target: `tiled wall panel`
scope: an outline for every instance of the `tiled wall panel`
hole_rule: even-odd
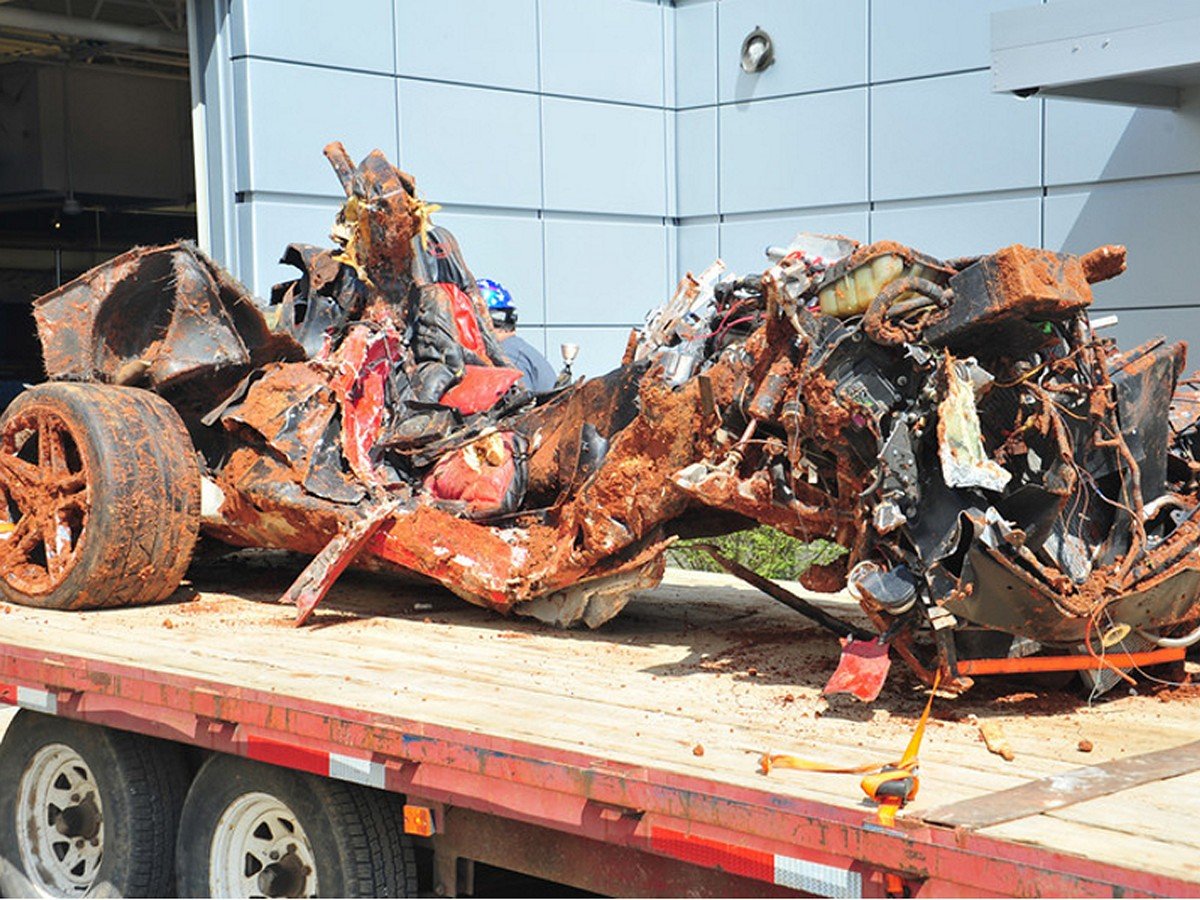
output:
[[[720,168],[719,176],[722,213],[761,211],[860,202],[867,200],[867,101],[865,88],[722,106],[719,117]]]
[[[538,91],[537,0],[395,0],[395,71],[402,76],[529,91]]]
[[[929,203],[898,208],[875,208],[871,214],[871,233],[873,238],[893,240],[916,247],[932,255],[949,258],[987,253],[1014,243],[1041,246],[1041,197],[1039,192],[1028,196],[990,199],[985,196],[965,202],[945,203]]]
[[[552,324],[625,325],[643,320],[646,312],[666,299],[672,281],[667,272],[667,227],[660,224],[549,216],[545,221],[547,323]]]
[[[990,63],[990,14],[996,10],[1030,5],[1030,0],[885,0],[874,0],[871,6],[871,77],[874,82],[898,80],[988,67]]]
[[[545,322],[544,283],[542,244],[542,220],[535,214],[465,212],[457,210],[447,210],[436,214],[436,221],[449,229],[455,234],[468,265],[477,279],[487,278],[499,281],[511,292],[519,317],[519,325],[539,325]]]
[[[821,211],[816,210],[791,214],[743,218],[724,222],[720,227],[720,255],[732,271],[744,274],[761,271],[769,265],[765,252],[767,246],[785,246],[797,232],[804,231],[844,235],[865,242],[868,234],[868,213],[865,205],[858,209]]]
[[[1200,171],[1200,94],[1193,94],[1181,110],[1156,109],[1062,99],[1046,99],[1046,183],[1050,185],[1077,184],[1176,173]]]
[[[676,279],[681,278],[689,271],[697,275],[720,256],[719,241],[719,226],[715,223],[703,223],[699,224],[685,224],[675,229],[677,244]]]
[[[990,13],[1032,0],[528,0],[354,0],[334,5],[308,0],[230,0],[229,41],[222,64],[233,83],[234,174],[222,202],[236,228],[242,276],[261,294],[290,273],[274,262],[289,240],[324,243],[341,190],[320,151],[327,141],[341,139],[356,159],[377,146],[413,172],[426,198],[449,205],[437,218],[457,232],[476,274],[498,278],[514,291],[527,339],[548,347],[555,367],[562,338],[585,344],[581,371],[599,373],[617,362],[630,326],[669,294],[679,273],[701,269],[720,253],[737,272],[762,269],[766,245],[785,243],[797,229],[842,232],[861,240],[894,238],[939,255],[971,254],[1017,241],[1083,252],[1100,243],[1123,242],[1130,247],[1130,270],[1120,279],[1096,286],[1097,307],[1123,314],[1116,336],[1126,342],[1156,329],[1200,338],[1200,296],[1186,267],[1200,239],[1200,95],[1189,95],[1179,111],[993,95],[986,54]],[[737,65],[741,40],[755,25],[771,32],[777,62],[763,73],[747,76]]]
[[[356,160],[377,147],[393,159],[397,158],[395,82],[392,77],[255,59],[241,59],[233,62],[236,112],[240,130],[241,150],[238,154],[237,190],[342,197],[341,187],[322,151],[328,142],[339,139]]]
[[[664,90],[663,7],[643,0],[544,0],[541,4],[541,33],[542,89],[545,93],[639,104],[661,107],[665,104]]]
[[[818,91],[865,84],[867,80],[867,1],[863,0],[722,0],[718,5],[718,84],[721,103]],[[762,73],[748,74],[739,67],[742,42],[757,26],[768,32],[774,44],[776,61]]]
[[[1114,338],[1120,347],[1130,349],[1152,339],[1165,338],[1171,342],[1182,340],[1187,342],[1189,350],[1185,372],[1191,374],[1200,362],[1200,318],[1195,307],[1152,310],[1118,310],[1115,314],[1119,317],[1116,325],[1101,332],[1104,336]]]
[[[542,206],[538,99],[536,95],[399,79],[397,85],[401,124],[401,165],[415,176],[421,193],[435,202],[537,209]]]
[[[336,4],[323,0],[231,0],[230,7],[232,53],[234,57],[249,55],[344,69],[357,69],[389,75],[394,73],[393,16],[392,0],[340,0]]]
[[[871,98],[871,159],[872,199],[880,200],[975,193],[1039,186],[1041,173],[1040,99],[1025,100],[990,93],[990,76],[987,71],[875,86]]]
[[[338,201],[264,200],[259,200],[236,205],[241,259],[249,261],[248,268],[239,274],[255,296],[267,298],[273,285],[297,277],[298,270],[278,263],[289,243],[305,243],[320,246],[333,246],[329,234],[340,205]]]
[[[545,205],[547,209],[628,214],[663,217],[667,215],[666,114],[665,110],[597,102],[543,97],[543,168]]]
[[[676,209],[674,215],[683,218],[716,215],[718,211],[717,175],[718,171],[718,110],[712,107],[671,113],[675,123],[676,181]]]
[[[630,334],[630,327],[550,327],[545,329],[546,357],[556,371],[562,368],[561,344],[567,342],[579,345],[580,353],[572,368],[574,375],[593,377],[606,374],[619,366]]]
[[[674,12],[674,47],[675,89],[674,106],[679,109],[715,104],[717,100],[717,73],[714,61],[717,57],[717,2],[695,2],[677,6]]]
[[[1094,286],[1097,308],[1120,307],[1126,308],[1194,305],[1200,302],[1193,266],[1197,254],[1200,201],[1200,176],[1188,175],[1052,192],[1045,199],[1046,246],[1082,253],[1106,243],[1123,243],[1128,249],[1128,269],[1120,277]]]

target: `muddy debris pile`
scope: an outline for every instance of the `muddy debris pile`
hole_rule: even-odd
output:
[[[670,542],[765,524],[799,538],[836,540],[850,551],[839,563],[806,572],[805,585],[825,592],[848,586],[877,631],[842,630],[859,643],[887,644],[925,680],[966,687],[973,672],[1019,671],[1028,659],[1109,656],[1123,664],[1079,664],[1108,687],[1132,661],[1200,636],[1198,394],[1183,374],[1185,345],[1159,340],[1122,352],[1090,324],[1091,284],[1124,271],[1125,249],[1109,245],[1079,257],[1015,245],[985,256],[943,260],[894,243],[805,234],[770,252],[767,271],[741,278],[717,263],[681,285],[631,336],[623,361],[608,374],[537,397],[524,391],[504,357],[472,275],[451,233],[435,225],[412,180],[376,151],[356,166],[336,143],[326,150],[347,196],[334,228],[335,249],[292,245],[283,256],[299,273],[262,303],[189,243],[130,251],[36,302],[36,315],[49,378],[152,390],[170,403],[188,430],[202,473],[201,531],[228,544],[319,554],[291,595],[306,616],[336,575],[349,563],[424,575],[475,604],[563,625],[599,625],[619,612],[632,591],[658,582]],[[46,545],[22,564],[59,558],[63,548]],[[0,455],[21,456],[21,440],[8,435]],[[20,510],[10,503],[10,533],[20,530]],[[0,553],[23,552],[9,539]]]

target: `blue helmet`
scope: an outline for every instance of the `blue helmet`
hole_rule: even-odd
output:
[[[477,281],[477,286],[490,311],[502,311],[514,309],[511,294],[498,282],[488,279],[481,279]]]

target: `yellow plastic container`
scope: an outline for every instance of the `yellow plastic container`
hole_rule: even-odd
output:
[[[945,275],[914,261],[912,265],[906,265],[904,257],[893,253],[886,253],[870,259],[848,272],[841,278],[821,290],[818,294],[820,306],[823,313],[840,318],[864,314],[870,304],[886,285],[900,278],[914,277],[925,278],[940,283],[944,281]]]

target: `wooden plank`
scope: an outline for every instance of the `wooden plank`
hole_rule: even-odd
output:
[[[976,829],[1037,815],[1148,783],[1159,781],[1200,770],[1200,740],[1179,746],[1080,768],[981,797],[952,804],[925,812],[921,818],[928,823]]]
[[[268,691],[275,694],[516,740],[741,788],[752,788],[871,815],[853,777],[779,771],[766,779],[755,770],[757,753],[770,750],[852,763],[896,756],[906,742],[925,697],[898,667],[882,700],[872,706],[820,698],[820,688],[836,663],[837,647],[792,613],[723,576],[671,572],[661,589],[639,593],[622,615],[597,632],[555,630],[526,620],[501,618],[436,590],[350,573],[336,584],[307,629],[292,629],[290,611],[275,601],[296,572],[240,566],[195,573],[196,601],[77,614],[0,607],[0,641]],[[1068,695],[1025,690],[1018,686],[998,692],[987,687],[954,701],[938,701],[922,756],[922,792],[903,817],[920,821],[923,808],[971,800],[1053,775],[1080,759],[1077,743],[1085,736],[1095,743],[1095,760],[1162,749],[1195,739],[1194,706],[1142,696],[1119,696],[1094,708]],[[1191,813],[1186,797],[1165,792],[1138,813],[1145,834],[1108,814],[1078,815],[1087,805],[990,829],[983,834],[1096,859],[1148,860],[1137,868],[1190,875],[1194,850],[1177,825]],[[1012,763],[991,755],[979,741],[974,717],[1001,720],[1018,756]],[[838,599],[820,598],[841,616],[854,611]]]

